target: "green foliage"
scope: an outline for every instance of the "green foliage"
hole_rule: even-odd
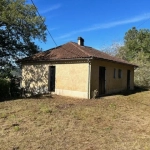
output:
[[[46,27],[44,24],[44,18],[42,18],[43,20],[36,14],[36,10],[34,6],[29,4],[28,3],[27,5],[25,0],[0,0],[0,52],[0,74],[3,76],[8,76],[5,74],[9,75],[11,71],[15,69],[16,65],[15,61],[23,57],[32,55],[40,51],[40,49],[33,41],[36,39],[43,41],[46,41]]]
[[[118,47],[116,55],[116,57],[118,57],[122,59],[127,60],[127,47],[125,46],[121,46],[119,47]]]
[[[19,125],[15,125],[14,128],[14,129],[16,132],[20,130],[20,129]]]
[[[150,61],[148,61],[148,57],[144,52],[140,52],[136,55],[138,56],[131,61],[139,66],[139,67],[135,69],[135,83],[137,86],[146,87],[150,87]]]
[[[41,112],[46,113],[50,113],[51,114],[53,112],[52,109],[46,106],[42,106],[40,109]]]
[[[8,79],[4,79],[0,78],[0,101],[2,99],[10,96],[10,81]]]
[[[16,98],[20,96],[21,94],[20,83],[20,79],[15,77],[11,77],[9,78],[0,78],[0,100],[2,100],[10,98]]]
[[[150,87],[150,30],[146,29],[142,29],[138,30],[134,27],[127,32],[126,33],[124,39],[124,46],[122,46],[119,48],[116,56],[124,59],[130,62],[139,66],[139,67],[135,69],[135,83],[137,86]]]
[[[139,52],[143,52],[148,55],[148,58],[150,58],[150,30],[148,29],[143,29],[137,30],[134,26],[133,28],[129,30],[129,31],[125,33],[124,42],[125,46],[124,47],[125,55],[125,59],[129,61],[131,61],[135,58],[136,58]]]
[[[11,32],[11,28],[12,29],[16,38],[20,40],[24,40],[24,42],[29,42],[27,41],[33,39],[37,38],[43,41],[47,40],[46,39],[46,35],[45,32],[46,28],[44,24],[43,25],[44,17],[42,22],[41,18],[36,14],[36,9],[33,5],[27,4],[26,5],[25,0],[0,0],[1,7],[0,14],[1,14],[0,25],[6,28]]]
[[[116,108],[116,104],[112,103],[108,106],[111,108],[115,110]]]

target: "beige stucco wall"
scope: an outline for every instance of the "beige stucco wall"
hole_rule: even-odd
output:
[[[49,66],[56,66],[55,85],[55,93],[59,95],[71,96],[74,97],[87,98],[92,97],[93,92],[95,89],[99,90],[99,66],[102,66],[106,68],[105,77],[106,81],[105,82],[105,89],[106,94],[117,92],[124,90],[126,90],[127,86],[127,70],[131,70],[130,81],[130,88],[133,89],[134,87],[134,67],[129,65],[114,63],[114,62],[99,60],[92,60],[91,63],[91,67],[90,67],[88,62],[73,61],[60,63],[56,62],[52,64],[51,63],[35,64],[26,64],[22,65],[22,86],[27,89],[33,92],[34,93],[47,93],[48,91],[48,70]],[[118,79],[118,69],[122,69],[122,77]],[[116,78],[114,78],[114,67],[116,70]],[[89,72],[91,69],[91,76],[89,76]],[[88,84],[90,79],[90,87]],[[90,94],[87,92],[90,91]]]
[[[87,90],[88,74],[88,63],[81,63],[75,64],[76,63],[72,64],[62,64],[56,65],[56,88],[60,89],[64,89],[68,90],[77,91],[86,92]]]
[[[38,94],[39,93],[46,93],[48,90],[48,65],[40,64],[24,64],[26,65],[22,65],[22,87],[26,89],[31,92]]]
[[[56,63],[50,64],[51,63],[43,64],[28,64],[22,65],[22,86],[35,93],[41,92],[39,93],[46,93],[48,90],[48,67],[51,66],[56,66],[55,85],[55,91],[54,93],[61,95],[71,96],[75,97],[88,98],[88,71],[89,67],[88,63],[84,62],[69,62],[61,64]]]
[[[95,89],[99,90],[99,67],[102,66],[106,68],[105,73],[105,90],[106,94],[114,93],[115,92],[119,92],[127,89],[127,70],[129,70],[131,71],[130,78],[130,88],[133,89],[134,87],[134,67],[132,66],[127,65],[123,64],[116,63],[108,61],[98,60],[93,60],[91,63],[91,97],[92,95],[92,94]],[[118,69],[120,69],[122,70],[122,74],[121,78],[118,78]],[[114,67],[116,70],[116,78],[114,78]]]

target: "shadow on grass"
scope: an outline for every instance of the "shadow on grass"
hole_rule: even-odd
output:
[[[48,98],[52,99],[52,97],[53,99],[52,94],[35,94],[37,95],[32,95],[28,97],[26,96],[10,97],[4,98],[0,98],[0,102],[8,101],[21,99],[25,100],[26,99],[41,99]]]
[[[97,97],[97,98],[101,98],[107,96],[112,96],[119,95],[128,96],[133,94],[142,92],[147,91],[149,91],[150,89],[150,88],[146,87],[142,87],[136,86],[135,85],[134,90],[127,90],[115,93],[102,95]]]
[[[5,98],[0,97],[0,102],[9,101],[14,100],[21,99],[21,97],[3,97]]]
[[[149,91],[150,89],[146,87],[142,87],[136,86],[135,85],[134,90],[128,90],[120,92],[119,94],[126,96],[131,95],[137,93],[144,92],[145,91]]]

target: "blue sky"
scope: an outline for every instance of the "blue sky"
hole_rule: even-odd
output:
[[[37,7],[39,12],[42,16],[46,18],[46,24],[51,34],[56,42],[58,46],[66,43],[71,41],[76,42],[79,36],[84,37],[85,45],[93,47],[97,49],[102,49],[110,46],[115,43],[123,44],[123,40],[125,33],[134,26],[138,29],[142,29],[145,28],[150,29],[150,0],[77,0],[79,1],[73,0],[49,0],[45,1],[41,0],[34,0],[34,2]],[[37,44],[44,50],[46,50],[56,46],[55,45],[50,36],[47,34],[47,43],[37,42]],[[30,2],[30,0],[27,1]]]

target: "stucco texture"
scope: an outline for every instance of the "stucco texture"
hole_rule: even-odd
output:
[[[22,65],[22,87],[26,89],[26,90],[36,94],[41,93],[46,93],[48,90],[48,66],[44,64],[25,64],[27,65]]]
[[[48,90],[49,70],[49,66],[55,66],[56,71],[55,74],[55,89],[54,93],[60,95],[61,95],[84,98],[92,98],[93,96],[93,91],[97,89],[98,91],[98,96],[99,94],[99,68],[100,66],[105,67],[105,94],[109,94],[122,91],[127,89],[127,70],[130,70],[130,89],[134,89],[134,66],[129,65],[125,64],[117,63],[111,61],[99,60],[91,60],[90,66],[88,61],[70,61],[58,63],[57,62],[53,63],[37,63],[23,64],[22,67],[22,87],[23,87],[30,91],[34,93],[45,93],[49,92]],[[118,70],[121,69],[121,78],[118,77]],[[114,79],[114,76],[114,68],[116,71],[116,75]]]
[[[108,94],[122,91],[127,89],[127,70],[130,70],[131,74],[130,75],[130,89],[133,89],[134,87],[134,66],[127,65],[113,62],[109,61],[99,60],[93,60],[91,63],[91,96],[92,94],[92,90],[93,92],[96,88],[99,92],[99,68],[100,66],[105,67],[105,94]],[[118,70],[121,69],[121,78],[118,78]],[[114,79],[114,68],[116,71],[116,76]]]
[[[30,64],[22,65],[22,87],[23,87],[34,93],[39,93],[37,92],[43,93],[47,93],[48,91],[48,70],[49,66],[54,66],[56,67],[55,80],[55,92],[53,92],[60,95],[73,96],[78,97],[82,97],[87,98],[88,94],[87,95],[88,87],[88,63],[81,63],[75,62],[77,63],[72,62],[74,63],[58,64],[54,64],[56,63],[50,64],[51,63],[43,64]]]

